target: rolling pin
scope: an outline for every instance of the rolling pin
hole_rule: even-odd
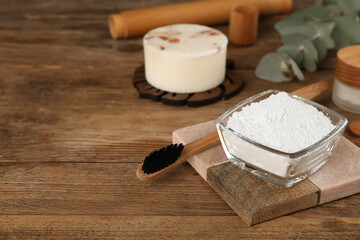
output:
[[[126,38],[144,35],[145,33],[154,28],[161,26],[179,23],[190,23],[206,25],[218,24],[227,22],[229,20],[230,10],[234,4],[251,4],[257,6],[261,16],[285,13],[289,12],[292,7],[292,0],[214,0],[210,1],[199,1],[183,3],[147,8],[126,11],[116,14],[109,15],[109,28],[112,38]]]

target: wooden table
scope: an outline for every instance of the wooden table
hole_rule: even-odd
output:
[[[84,1],[0,0],[0,224],[0,239],[238,239],[243,238],[266,239],[360,239],[360,198],[359,194],[257,225],[249,228],[234,212],[188,164],[182,165],[177,171],[151,183],[139,182],[134,174],[138,164],[150,151],[169,144],[173,130],[216,118],[232,105],[256,93],[271,88],[290,91],[319,80],[333,80],[333,70],[335,63],[335,52],[331,52],[315,74],[306,74],[305,82],[295,81],[277,84],[257,79],[254,74],[254,69],[263,55],[274,50],[281,45],[280,38],[273,26],[280,16],[262,19],[260,23],[259,40],[255,45],[244,48],[229,45],[229,57],[234,59],[246,83],[243,91],[234,98],[208,106],[196,108],[166,106],[161,103],[140,99],[131,82],[133,70],[143,61],[141,38],[114,41],[110,38],[107,27],[107,15],[114,12],[147,6],[165,4],[167,0],[137,1],[100,1],[92,0]],[[330,91],[319,98],[318,102],[338,111],[351,121],[360,120],[360,116],[342,110],[333,104]],[[360,147],[360,138],[355,137],[347,130],[344,135]],[[307,6],[313,1],[295,1],[295,9]],[[228,26],[222,25],[217,28],[226,33]]]

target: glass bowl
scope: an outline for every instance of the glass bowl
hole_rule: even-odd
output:
[[[227,127],[227,122],[232,113],[237,111],[241,111],[243,107],[247,106],[254,102],[258,102],[267,98],[271,95],[281,91],[275,90],[269,90],[253,96],[243,101],[231,108],[219,117],[216,121],[217,130],[220,137],[223,148],[229,160],[236,165],[249,172],[255,175],[263,178],[277,185],[284,187],[290,187],[303,180],[324,165],[332,153],[344,131],[348,121],[345,117],[332,110],[314,102],[291,94],[288,96],[313,106],[329,118],[335,127],[334,130],[322,139],[309,147],[293,153],[287,153],[263,145],[257,142],[253,141],[238,133],[232,129]]]

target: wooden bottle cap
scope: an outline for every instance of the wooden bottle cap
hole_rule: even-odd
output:
[[[337,53],[337,59],[335,71],[335,75],[338,80],[344,83],[353,87],[360,88],[360,45],[352,45],[354,46],[350,46],[340,49]]]
[[[249,45],[255,42],[257,38],[259,11],[258,7],[251,5],[235,5],[232,9],[230,14],[229,27],[229,39],[233,44],[240,45]]]

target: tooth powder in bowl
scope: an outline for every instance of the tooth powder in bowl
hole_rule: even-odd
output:
[[[225,77],[226,63],[226,55],[228,40],[224,34],[217,30],[206,26],[194,24],[177,24],[157,28],[150,31],[144,36],[143,40],[145,60],[145,75],[147,80],[152,86],[165,91],[177,93],[190,93],[206,91],[215,87],[222,83]]]
[[[244,169],[271,182],[284,187],[289,187],[301,181],[324,165],[332,153],[345,129],[347,122],[346,118],[330,109],[309,100],[290,94],[273,90],[269,90],[247,99],[230,109],[217,119],[216,123],[220,138],[225,152],[230,161]]]

